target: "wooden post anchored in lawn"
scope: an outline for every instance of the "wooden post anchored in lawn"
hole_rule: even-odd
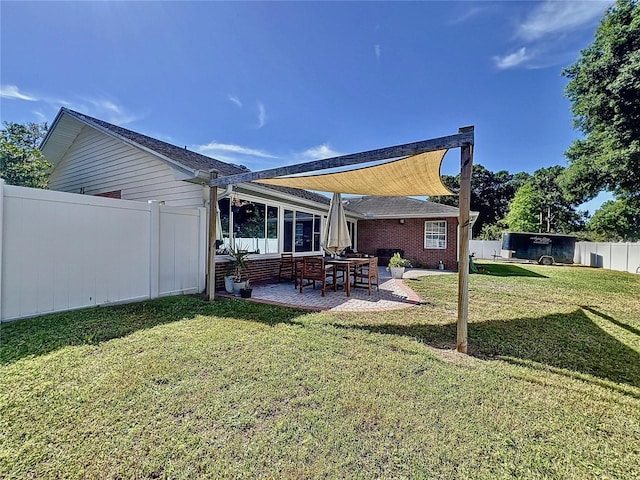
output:
[[[209,226],[208,245],[209,249],[208,253],[207,276],[207,297],[209,301],[214,300],[215,294],[215,262],[217,229],[217,211],[218,207],[217,202],[217,186],[210,186],[209,191]],[[210,180],[216,179],[218,175],[218,170],[210,170]]]
[[[463,353],[467,353],[468,340],[467,335],[468,313],[469,273],[469,249],[470,227],[470,206],[471,178],[473,159],[473,143],[461,146],[461,167],[459,201],[459,256],[458,307],[457,334],[457,351]],[[474,132],[474,126],[459,128],[459,133]]]

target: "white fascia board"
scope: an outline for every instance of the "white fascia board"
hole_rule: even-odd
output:
[[[326,214],[329,208],[329,204],[325,204],[291,195],[256,184],[248,182],[234,185],[234,191],[253,197],[257,201],[261,200],[267,202],[272,200],[283,205],[290,205],[293,210],[299,207],[306,207],[313,210],[319,214]],[[356,221],[364,217],[345,210],[345,215],[349,221]]]
[[[325,204],[311,200],[302,198],[256,184],[248,182],[249,183],[236,184],[240,189],[252,192],[256,195],[261,196],[273,197],[285,203],[301,205],[316,209],[316,210],[327,211],[329,207],[329,203]],[[328,196],[326,200],[330,200]]]
[[[368,220],[388,219],[415,218],[458,218],[460,214],[451,212],[449,213],[437,213],[415,214],[391,214],[385,215],[365,214],[361,214],[361,218]],[[478,216],[478,212],[470,212],[470,217],[474,223]]]
[[[63,113],[66,113],[61,109],[60,109],[51,125],[48,130],[44,138],[41,142],[39,148],[40,151],[43,151],[48,141],[59,121]]]
[[[363,214],[361,218],[368,220],[388,219],[415,218],[458,218],[458,214],[450,213],[437,213],[415,214],[407,214],[400,213],[396,214],[381,215],[367,214]]]

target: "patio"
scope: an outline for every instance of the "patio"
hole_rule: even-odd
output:
[[[373,288],[370,296],[364,288],[351,288],[351,295],[347,296],[343,288],[335,292],[327,288],[326,295],[322,297],[320,288],[306,287],[302,294],[293,285],[293,281],[274,283],[261,283],[253,284],[253,292],[251,301],[289,306],[317,311],[325,310],[343,312],[376,311],[408,308],[422,302],[417,294],[408,286],[406,281],[422,276],[455,274],[453,272],[412,268],[406,271],[403,280],[392,279],[385,267],[379,267],[379,290]],[[219,296],[230,297],[235,296],[220,292]]]

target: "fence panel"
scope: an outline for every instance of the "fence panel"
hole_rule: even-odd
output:
[[[627,271],[628,259],[628,255],[629,243],[621,243],[617,244],[610,244],[610,264],[609,268],[613,270],[622,271]]]
[[[200,256],[199,242],[200,230],[200,211],[195,209],[189,210],[183,208],[160,206],[160,243],[159,250],[160,254],[159,277],[159,296],[183,293],[198,293],[203,280],[199,277],[200,270],[199,265],[203,260]]]
[[[636,243],[634,244],[629,244],[628,259],[628,272],[633,273],[640,273],[640,243]]]
[[[493,259],[501,254],[501,241],[477,240],[470,240],[469,245],[469,249],[470,253],[474,254],[475,258],[484,259]]]
[[[155,202],[148,203],[96,197],[4,185],[0,178],[0,321],[92,306],[133,301],[164,295],[195,292],[204,289],[204,244],[207,230],[201,224],[207,220],[203,210],[160,206]],[[154,208],[158,214],[152,222]],[[161,227],[154,228],[153,221]]]
[[[633,273],[640,273],[640,243],[615,243],[593,242],[575,242],[574,263],[589,266]],[[493,259],[494,251],[499,254],[501,246],[501,241],[470,240],[470,252],[475,253],[476,258]]]

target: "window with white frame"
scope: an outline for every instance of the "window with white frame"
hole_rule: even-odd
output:
[[[425,232],[424,249],[446,249],[447,221],[425,221]]]
[[[320,215],[302,211],[284,210],[284,252],[305,252],[320,251],[321,219]]]
[[[279,252],[279,242],[282,241],[282,247],[284,252],[320,252],[322,216],[317,214],[264,203],[244,197],[240,197],[236,196],[219,200],[220,224],[223,248],[245,249],[252,253],[268,254]],[[282,227],[279,226],[282,219]]]

